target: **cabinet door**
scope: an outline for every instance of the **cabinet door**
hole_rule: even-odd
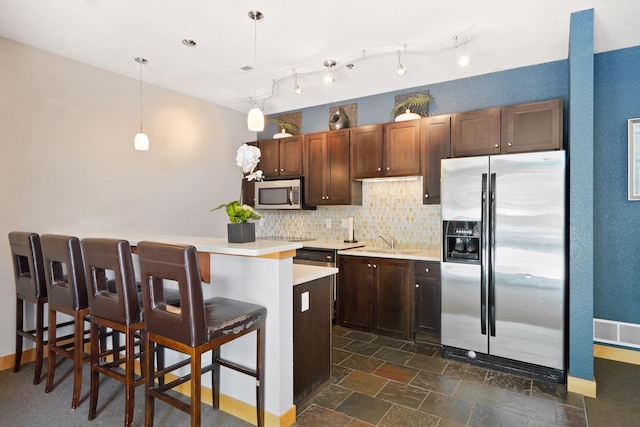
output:
[[[322,133],[314,134],[305,136],[304,141],[305,148],[304,149],[306,166],[305,189],[305,198],[308,205],[313,206],[326,204],[326,196],[327,192],[326,188],[327,172],[327,142],[326,133]]]
[[[384,125],[369,125],[350,129],[351,159],[351,179],[373,178],[382,176],[383,149]]]
[[[441,304],[440,267],[439,262],[415,262],[415,326],[416,338],[425,339],[432,342],[440,343]]]
[[[324,277],[313,281],[293,286],[293,383],[294,403],[299,404],[306,400],[325,383],[331,379],[331,318],[332,296],[331,281],[329,277]],[[308,309],[303,311],[302,306],[303,297],[308,303]]]
[[[279,176],[303,176],[303,136],[295,136],[280,140],[279,144],[280,148],[279,153],[280,165]]]
[[[350,166],[349,153],[350,155],[349,136],[349,129],[328,132],[327,142],[328,148],[328,177],[326,186],[327,191],[324,204],[337,205],[351,204],[351,189]]]
[[[411,338],[412,327],[411,316],[412,297],[410,279],[410,262],[405,260],[395,260],[378,258],[372,260],[374,272],[377,280],[375,288],[374,316],[375,327],[373,332],[383,335],[407,340]]]
[[[339,259],[338,292],[336,300],[338,324],[344,327],[366,331],[371,331],[373,326],[373,264],[369,258],[350,256],[341,256]]]
[[[420,175],[420,120],[412,120],[410,121],[398,122],[385,125],[385,135],[383,147],[383,172],[385,176],[399,176]]]
[[[500,146],[501,140],[501,108],[492,108],[494,109],[481,110],[454,114],[452,120],[452,157],[474,156],[500,154],[501,150]]]
[[[505,108],[503,114],[502,124],[503,152],[508,153],[554,150],[562,149],[563,117],[563,100],[558,100],[548,101],[521,105]]]
[[[263,140],[258,142],[258,147],[260,148],[261,152],[260,162],[258,166],[267,177],[279,176],[280,172],[280,164],[279,159],[280,157],[279,140]]]
[[[422,167],[423,185],[423,204],[440,204],[440,181],[441,167],[440,163],[441,159],[450,157],[451,127],[451,115],[442,115],[422,119],[421,138]]]

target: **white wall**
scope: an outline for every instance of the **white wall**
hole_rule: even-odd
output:
[[[144,114],[143,127],[150,139],[150,152],[135,152],[132,141],[139,128],[139,81],[0,38],[0,242],[0,332],[0,356],[14,353],[15,292],[7,233],[13,230],[35,231],[40,233],[67,230],[130,230],[193,235],[225,235],[227,219],[223,211],[209,212],[210,208],[238,197],[240,189],[239,169],[235,165],[235,150],[242,141],[255,140],[255,134],[246,130],[245,114],[150,85],[143,85]],[[130,57],[121,59],[139,67]]]

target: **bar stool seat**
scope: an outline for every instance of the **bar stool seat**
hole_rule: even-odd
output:
[[[213,407],[219,409],[219,397],[220,365],[256,378],[256,420],[258,426],[264,426],[264,360],[266,308],[255,304],[224,298],[215,298],[204,300],[196,249],[189,245],[177,245],[149,242],[139,242],[138,248],[143,296],[143,304],[146,327],[146,359],[147,375],[145,391],[145,426],[153,426],[154,399],[159,399],[191,415],[191,426],[201,426],[201,374],[212,371]],[[245,367],[220,357],[220,348],[223,344],[255,331],[256,333],[256,369]],[[156,372],[153,365],[152,350],[158,344],[187,355],[188,359]],[[164,294],[164,285],[168,281],[177,282],[180,296],[180,307],[167,303]],[[188,364],[191,372],[163,385],[153,380]],[[186,403],[169,393],[171,389],[190,380],[190,403]],[[203,368],[201,355],[211,351],[212,363]]]
[[[61,235],[46,234],[41,237],[42,252],[45,269],[45,276],[48,294],[49,322],[48,369],[45,393],[53,391],[57,354],[73,361],[73,391],[71,408],[75,409],[79,406],[82,381],[82,365],[89,362],[89,354],[84,352],[84,344],[88,342],[88,329],[85,329],[85,318],[89,313],[84,267],[82,257],[80,243],[77,237]],[[56,320],[58,312],[73,317],[73,340],[68,343],[56,337]]]

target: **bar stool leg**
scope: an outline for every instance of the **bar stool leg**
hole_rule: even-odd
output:
[[[154,419],[154,398],[150,393],[154,387],[154,363],[155,343],[150,340],[149,334],[145,333],[145,349],[146,347],[145,356],[146,373],[145,396],[145,427],[152,427]]]
[[[23,337],[17,331],[24,331],[24,318],[23,316],[24,302],[21,298],[17,298],[16,303],[16,334],[15,349],[14,372],[19,372],[21,365],[21,360],[23,344]],[[34,379],[34,386],[35,384],[35,377]]]
[[[90,403],[88,419],[90,421],[96,418],[98,394],[99,396],[99,371],[96,369],[99,363],[100,352],[106,350],[103,346],[103,337],[99,337],[100,326],[92,322],[90,329],[90,344],[91,348],[90,363]]]
[[[74,363],[74,382],[72,404],[71,409],[75,409],[79,406],[82,381],[82,372],[83,362],[82,364],[84,349],[83,347],[84,343],[84,316],[79,312],[75,312],[74,333],[74,345],[73,349]]]
[[[40,302],[36,304],[36,341],[35,345],[36,355],[35,365],[34,382],[33,384],[35,385],[39,384],[41,377],[43,363],[44,341],[44,304]]]
[[[257,330],[257,349],[256,372],[256,399],[257,421],[257,427],[263,427],[265,422],[264,403],[264,375],[265,353],[265,323],[263,320],[260,326]]]
[[[135,352],[135,332],[131,326],[127,326],[125,349],[126,360],[125,373],[125,426],[130,427],[133,421],[135,397],[135,361],[136,357]]]
[[[48,342],[49,342],[48,355],[48,365],[47,380],[45,389],[45,393],[48,393],[52,391],[56,364],[56,353],[51,349],[57,345],[56,330],[56,324],[57,312],[50,309],[48,317],[49,322],[48,333],[49,337]]]
[[[212,394],[213,408],[219,409],[220,405],[219,399],[220,383],[220,365],[216,362],[220,359],[221,351],[219,347],[212,349],[212,363],[213,367],[211,371]]]
[[[202,366],[201,359],[202,353],[198,347],[191,349],[191,394],[191,404],[190,408],[191,412],[191,427],[197,427],[201,426],[201,374]]]

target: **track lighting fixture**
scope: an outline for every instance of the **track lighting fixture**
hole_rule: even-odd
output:
[[[400,58],[401,56],[401,51],[399,50],[398,49],[397,54],[398,62],[396,72],[399,76],[402,76],[406,74],[406,69],[401,62]]]
[[[335,82],[335,69],[336,61],[334,60],[326,60],[322,63],[328,69],[327,73],[324,77],[324,83],[327,84],[331,84]]]
[[[294,73],[294,90],[295,94],[299,95],[302,94],[303,90],[302,89],[298,84],[298,74],[296,73]]]
[[[259,132],[264,130],[264,115],[262,111],[258,106],[256,100],[254,107],[249,112],[247,118],[247,125],[249,130]],[[247,14],[254,22],[254,100],[257,96],[257,77],[256,73],[257,63],[257,21],[263,18],[263,14],[258,11],[251,11]]]
[[[145,151],[149,150],[149,140],[147,134],[143,133],[142,126],[142,66],[148,62],[145,58],[137,57],[133,60],[140,64],[140,80],[139,78],[140,86],[140,131],[135,137],[134,142],[134,146],[135,150],[141,151]]]

